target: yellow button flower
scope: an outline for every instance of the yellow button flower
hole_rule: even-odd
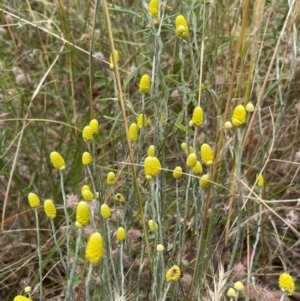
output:
[[[106,204],[102,204],[100,210],[101,216],[105,219],[107,219],[111,217],[111,211],[108,205]]]
[[[284,291],[286,291],[288,295],[293,295],[295,290],[295,284],[293,278],[287,273],[282,273],[279,278],[278,284],[279,282],[279,288]]]
[[[149,220],[148,223],[149,228],[150,232],[154,232],[158,230],[158,224],[152,220]]]
[[[189,31],[188,26],[186,20],[183,15],[179,15],[176,17],[175,24],[176,30],[176,34],[178,37],[187,38],[189,34]]]
[[[34,193],[29,193],[28,195],[28,199],[30,207],[32,208],[36,208],[40,206],[40,200],[38,196]]]
[[[198,106],[194,109],[193,113],[192,120],[194,126],[201,126],[203,122],[204,117],[203,116],[203,111],[201,107],[199,106]]]
[[[90,129],[91,128],[93,135],[94,135],[98,134],[99,130],[99,124],[97,120],[96,119],[92,119],[89,124]]]
[[[151,80],[149,76],[147,75],[143,75],[140,80],[139,87],[140,92],[145,93],[149,93],[150,91],[150,86],[151,88],[150,84]]]
[[[88,152],[84,152],[82,155],[82,163],[83,165],[87,165],[91,164],[93,160],[92,155]]]
[[[97,232],[94,232],[90,237],[87,244],[85,256],[90,263],[94,264],[98,264],[102,258],[103,254],[103,239],[101,234]]]
[[[49,199],[44,202],[44,209],[46,216],[50,219],[55,219],[56,215],[56,208],[52,200]]]
[[[244,290],[244,286],[242,282],[240,281],[238,281],[234,283],[234,289],[237,291],[243,291]]]
[[[203,170],[203,169],[201,164],[198,160],[196,164],[193,168],[193,173],[196,174],[201,174]]]
[[[157,18],[158,16],[158,8],[159,10],[158,0],[150,0],[148,8],[149,8],[149,12],[150,14],[153,18]]]
[[[84,200],[88,202],[93,200],[94,199],[94,195],[92,191],[88,189],[84,189],[86,190],[81,191],[82,196]]]
[[[55,152],[51,152],[50,157],[50,159],[54,167],[55,168],[61,170],[65,169],[66,165],[65,166],[65,162],[63,158],[58,152],[54,151]]]
[[[181,147],[182,151],[186,153],[187,145],[186,141],[185,143],[184,141],[181,145]],[[194,151],[192,146],[189,146],[189,153],[193,153]]]
[[[178,179],[182,177],[183,170],[182,169],[180,166],[177,166],[173,171],[173,177],[176,179]]]
[[[89,126],[85,126],[83,130],[82,136],[85,142],[91,142],[93,139],[93,131],[91,127]]]
[[[131,123],[128,130],[129,136],[129,140],[133,142],[138,140],[138,125],[136,123],[132,123],[132,125]]]
[[[233,125],[233,126],[238,127],[242,126],[246,121],[246,115],[247,113],[245,107],[243,105],[239,105],[234,108],[232,116],[231,121]]]
[[[124,197],[121,193],[117,193],[115,196],[115,200],[120,202],[121,203],[125,202],[125,198]]]
[[[107,178],[106,181],[107,179],[107,184],[110,185],[115,185],[117,181],[116,176],[114,172],[110,172],[107,174]]]
[[[139,129],[142,129],[143,127],[147,127],[148,123],[148,120],[145,114],[139,114],[137,118],[137,124]]]
[[[199,181],[199,185],[203,188],[209,188],[210,184],[210,178],[209,174],[206,174],[202,176]]]
[[[147,153],[149,157],[154,157],[155,152],[155,148],[154,145],[150,145],[148,149]]]
[[[212,165],[214,160],[214,156],[211,148],[208,144],[204,143],[205,144],[202,144],[200,152],[201,154],[201,159],[204,165],[210,166]]]
[[[76,221],[82,225],[83,226],[87,225],[90,221],[90,209],[88,203],[84,201],[80,201],[77,206],[76,211]]]
[[[181,276],[181,271],[179,267],[180,266],[174,265],[166,272],[165,278],[166,277],[167,282],[173,281],[175,282],[179,280]]]
[[[159,159],[155,157],[149,157],[149,156],[145,158],[144,163],[144,168],[146,176],[153,177],[157,176],[161,171],[161,165]]]
[[[187,158],[186,165],[191,168],[195,167],[197,163],[197,157],[195,153],[190,153],[192,154],[189,154]]]
[[[236,297],[236,293],[235,289],[231,288],[230,287],[227,291],[226,295],[231,298],[232,298]]]
[[[126,239],[127,233],[126,235],[126,231],[123,227],[119,227],[117,230],[116,235],[118,240],[120,241],[124,241]]]

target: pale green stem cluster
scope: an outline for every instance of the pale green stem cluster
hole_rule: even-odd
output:
[[[70,219],[69,214],[67,209],[67,205],[65,192],[64,185],[64,178],[63,173],[64,172],[60,171],[60,180],[61,190],[63,198],[63,202],[64,212],[66,220],[66,246],[67,250],[66,267],[67,267],[66,274],[69,275],[70,267],[70,226]]]
[[[65,301],[73,300],[72,287],[74,277],[77,265],[78,259],[78,255],[82,237],[82,228],[79,228],[78,231],[78,236],[77,238],[75,252],[74,257],[73,264],[68,282],[67,291]]]
[[[43,287],[42,280],[43,282],[42,271],[42,256],[41,251],[40,236],[39,221],[37,208],[34,208],[36,224],[37,238],[37,252],[39,260],[39,269],[40,283],[39,287],[40,297],[40,301],[44,300],[43,299]]]

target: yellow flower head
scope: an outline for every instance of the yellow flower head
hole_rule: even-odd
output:
[[[190,153],[192,154],[189,154],[187,158],[186,165],[191,168],[195,167],[197,163],[197,157],[195,153]]]
[[[148,149],[147,153],[149,157],[154,157],[155,152],[155,148],[154,145],[150,145]]]
[[[196,174],[201,174],[203,170],[203,169],[201,164],[198,160],[196,164],[193,168],[193,173]]]
[[[203,111],[201,107],[199,106],[195,107],[195,108],[193,112],[192,121],[194,126],[201,126],[203,122],[204,117],[203,116]]]
[[[112,54],[110,54],[110,68],[113,69],[114,69],[113,61]],[[117,50],[115,50],[115,57],[117,63],[119,60],[119,54]]]
[[[149,8],[149,12],[150,14],[153,18],[157,18],[158,16],[159,5],[158,4],[158,0],[150,0],[148,8]]]
[[[234,288],[229,288],[226,294],[228,297],[232,298],[236,297],[236,292]]]
[[[182,151],[186,153],[187,145],[186,141],[185,143],[184,141],[181,145],[181,147]],[[192,146],[189,146],[189,153],[193,153],[194,151]]]
[[[99,124],[97,120],[96,119],[92,119],[89,124],[89,126],[92,130],[93,135],[94,135],[98,134],[99,130]]]
[[[173,177],[176,179],[178,179],[182,177],[182,173],[183,171],[181,167],[179,166],[177,166],[173,171]]]
[[[201,159],[204,165],[210,166],[212,165],[214,160],[214,156],[211,148],[208,144],[204,143],[205,144],[202,144],[200,152],[201,154]]]
[[[279,282],[279,288],[284,291],[286,291],[288,295],[293,295],[295,290],[295,284],[293,278],[287,273],[282,273],[279,278],[278,284]]]
[[[28,195],[28,199],[30,207],[32,208],[36,208],[40,206],[40,200],[38,196],[34,193],[29,193]]]
[[[253,104],[250,102],[246,105],[246,111],[250,113],[252,113],[254,110],[255,109]]]
[[[115,196],[115,200],[121,202],[119,203],[124,203],[125,202],[125,198],[124,197],[121,193],[117,193]]]
[[[175,24],[176,30],[176,34],[178,37],[187,38],[189,34],[189,31],[188,26],[186,20],[183,15],[179,15],[176,17]]]
[[[148,123],[148,120],[145,114],[139,114],[137,118],[137,124],[139,129],[142,129],[143,127],[147,127]]]
[[[126,239],[127,233],[126,235],[126,231],[123,227],[119,227],[117,230],[116,235],[118,240],[120,241],[124,241]]]
[[[100,210],[101,216],[105,219],[107,219],[111,217],[111,211],[108,205],[106,204],[102,204]]]
[[[85,126],[83,130],[82,136],[85,142],[91,142],[93,139],[93,131],[91,127],[89,126]]]
[[[148,223],[149,228],[150,232],[154,232],[158,230],[158,225],[155,221],[151,220],[149,220]]]
[[[244,290],[244,286],[242,282],[240,281],[238,281],[234,283],[234,289],[237,291],[243,291]]]
[[[117,181],[116,176],[114,172],[110,172],[107,174],[107,178],[106,181],[107,179],[107,184],[110,185],[115,185]]]
[[[90,190],[90,187],[87,185],[83,185],[81,189],[81,193],[85,190]]]
[[[262,174],[261,173],[258,177],[258,175],[256,176],[257,178],[257,184],[259,187],[263,187],[264,185],[264,178]]]
[[[15,301],[34,301],[32,299],[25,297],[21,295],[19,295],[15,297],[14,300]]]
[[[32,290],[33,289],[29,286],[26,286],[24,290],[25,293],[30,293]]]
[[[56,216],[56,208],[52,200],[49,199],[44,202],[44,209],[46,216],[50,219],[54,219]]]
[[[246,121],[246,112],[247,114],[245,107],[243,105],[239,105],[234,108],[232,116],[231,121],[233,125],[233,126],[238,127],[242,126]]]
[[[82,196],[84,200],[88,202],[93,200],[94,199],[94,195],[92,191],[88,189],[84,189],[86,190],[81,191]]]
[[[90,221],[90,209],[88,203],[84,201],[80,201],[77,206],[76,211],[76,221],[82,225],[83,226],[87,225]]]
[[[98,264],[102,258],[103,254],[103,239],[101,234],[97,232],[94,232],[90,237],[88,241],[86,249],[85,256],[90,263],[94,264]]]
[[[210,178],[209,174],[206,174],[202,176],[199,181],[199,185],[203,188],[208,188],[210,185]]]
[[[173,265],[166,273],[165,277],[166,277],[167,282],[173,281],[175,282],[179,280],[181,276],[181,271],[179,266],[175,265]]]
[[[161,166],[160,162],[157,157],[149,157],[149,156],[145,158],[144,163],[144,169],[146,176],[148,176],[151,178],[157,176],[161,171]]]
[[[129,133],[129,140],[133,142],[138,140],[138,125],[136,123],[132,123],[129,127],[128,131]]]
[[[88,152],[84,152],[82,155],[82,163],[83,165],[87,165],[91,164],[93,160],[92,155]]]
[[[158,244],[156,249],[158,253],[159,252],[163,252],[165,249],[163,245],[162,244]]]
[[[224,124],[224,128],[228,130],[232,128],[232,123],[230,121],[226,121]]]
[[[150,91],[150,83],[151,81],[149,76],[147,75],[143,75],[140,80],[139,87],[140,92],[145,93],[149,93]]]
[[[65,162],[63,158],[58,152],[54,151],[55,152],[51,152],[50,157],[50,159],[54,167],[55,168],[61,170],[65,169],[66,165],[65,166]]]

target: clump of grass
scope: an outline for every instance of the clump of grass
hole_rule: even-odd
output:
[[[2,71],[0,99],[3,110],[1,114],[1,163],[3,200],[1,229],[3,237],[0,279],[3,286],[1,300],[45,300],[59,298],[66,300],[236,300],[240,297],[250,300],[285,298],[298,292],[293,277],[297,275],[296,255],[298,251],[299,223],[297,186],[299,153],[298,123],[299,107],[294,91],[298,79],[299,43],[297,39],[299,9],[297,1],[270,3],[259,1],[204,1],[167,3],[162,1],[119,1],[109,4],[104,2],[73,1],[72,6],[62,2],[24,3],[16,7],[6,0],[1,8],[1,27],[0,67]]]

